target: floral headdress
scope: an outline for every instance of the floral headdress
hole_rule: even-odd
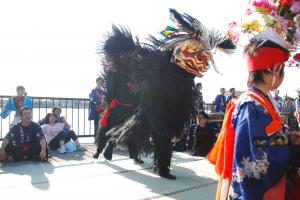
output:
[[[178,13],[175,9],[170,9],[170,15],[171,20],[175,22],[176,27],[167,26],[161,33],[166,39],[160,41],[159,46],[163,51],[168,51],[172,52],[171,61],[188,72],[200,77],[209,69],[209,64],[211,64],[215,67],[213,59],[212,50],[218,49],[228,54],[232,53],[236,46],[236,45],[232,43],[231,39],[225,35],[220,34],[218,31],[213,30],[209,30],[199,21],[193,17],[187,14],[182,14]]]
[[[244,15],[241,20],[241,23],[233,22],[229,24],[229,28],[228,35],[232,40],[233,42],[238,43],[240,39],[241,34],[248,34],[249,39],[254,38],[264,40],[270,40],[276,43],[294,55],[292,59],[288,61],[289,66],[299,66],[300,60],[300,54],[296,53],[299,48],[300,40],[300,0],[251,0],[250,3],[250,7],[246,10]],[[278,36],[280,37],[278,40]]]

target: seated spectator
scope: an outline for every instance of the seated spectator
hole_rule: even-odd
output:
[[[193,143],[192,152],[194,156],[206,156],[207,154],[210,150],[215,142],[217,138],[216,135],[216,131],[208,125],[207,120],[208,122],[208,116],[204,111],[200,111],[198,118],[198,125],[196,129],[195,136]]]
[[[65,121],[67,120],[62,116],[61,115],[62,110],[61,107],[57,106],[54,106],[52,110],[52,112],[55,116],[56,120],[55,123],[64,123],[69,124]],[[51,114],[52,113],[48,113],[46,116],[46,117],[45,117],[38,122],[38,124],[42,125],[41,126],[47,123],[46,122],[46,121],[47,116]]]
[[[184,128],[180,137],[181,138],[173,138],[172,141],[172,147],[174,151],[183,151],[187,150],[187,141],[189,133],[190,127],[190,120],[187,120],[184,125]]]
[[[57,120],[55,115],[53,114],[55,113],[51,113],[47,115],[45,122],[46,123],[42,128],[47,140],[49,148],[53,150],[57,150],[58,152],[63,154],[67,152],[65,147],[64,145],[72,139],[76,144],[76,150],[86,150],[86,147],[85,147],[79,143],[78,139],[74,131],[64,128],[69,125],[65,123],[60,122],[56,123]]]
[[[30,107],[22,107],[20,110],[21,122],[20,122],[13,126],[5,137],[2,143],[0,150],[0,160],[5,160],[8,156],[12,157],[14,161],[29,160],[37,160],[42,161],[46,159],[47,157],[46,140],[41,128],[38,124],[32,121],[32,113]]]

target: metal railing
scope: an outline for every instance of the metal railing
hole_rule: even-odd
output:
[[[94,124],[92,121],[88,121],[88,115],[89,99],[77,98],[69,98],[47,97],[38,97],[30,96],[33,104],[33,121],[37,122],[45,117],[47,113],[51,113],[54,106],[59,106],[63,109],[61,115],[65,117],[67,121],[71,126],[71,129],[80,137],[89,137],[94,136]],[[10,125],[14,116],[14,111],[5,119],[0,118],[0,140],[2,140],[9,130]],[[0,106],[1,110],[5,106],[6,102],[11,96],[4,95],[0,95]]]
[[[63,109],[61,115],[65,117],[67,121],[71,126],[71,129],[80,137],[89,137],[94,136],[94,123],[88,120],[88,115],[89,99],[77,98],[70,98],[48,97],[40,97],[30,96],[33,104],[33,121],[37,122],[44,118],[46,114],[52,112],[52,108],[55,106],[59,106]],[[0,118],[0,141],[7,134],[14,115],[14,111],[5,119]],[[214,112],[215,105],[212,103],[205,103],[204,108],[205,112],[209,113]],[[4,95],[0,95],[0,106],[1,110],[5,106],[6,102],[11,96]]]

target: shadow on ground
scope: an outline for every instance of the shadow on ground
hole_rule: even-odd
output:
[[[0,175],[12,175],[10,174],[25,176],[30,176],[31,180],[31,185],[36,188],[40,190],[48,190],[50,186],[50,182],[45,174],[52,174],[54,171],[54,166],[50,163],[52,162],[45,161],[41,162],[33,161],[21,161],[23,162],[9,163],[2,163],[1,166],[0,171]],[[12,181],[11,186],[9,182],[6,186],[7,187],[13,187],[23,184],[21,183],[17,183],[13,182]]]

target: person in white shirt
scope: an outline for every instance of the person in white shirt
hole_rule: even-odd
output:
[[[65,153],[67,152],[65,148],[64,144],[68,142],[72,139],[76,144],[76,150],[86,150],[86,147],[85,147],[79,143],[78,139],[74,131],[67,129],[65,129],[66,123],[55,123],[56,121],[56,117],[53,113],[49,113],[46,117],[46,124],[42,126],[42,129],[48,143],[49,148],[53,150],[57,150],[60,153]]]

